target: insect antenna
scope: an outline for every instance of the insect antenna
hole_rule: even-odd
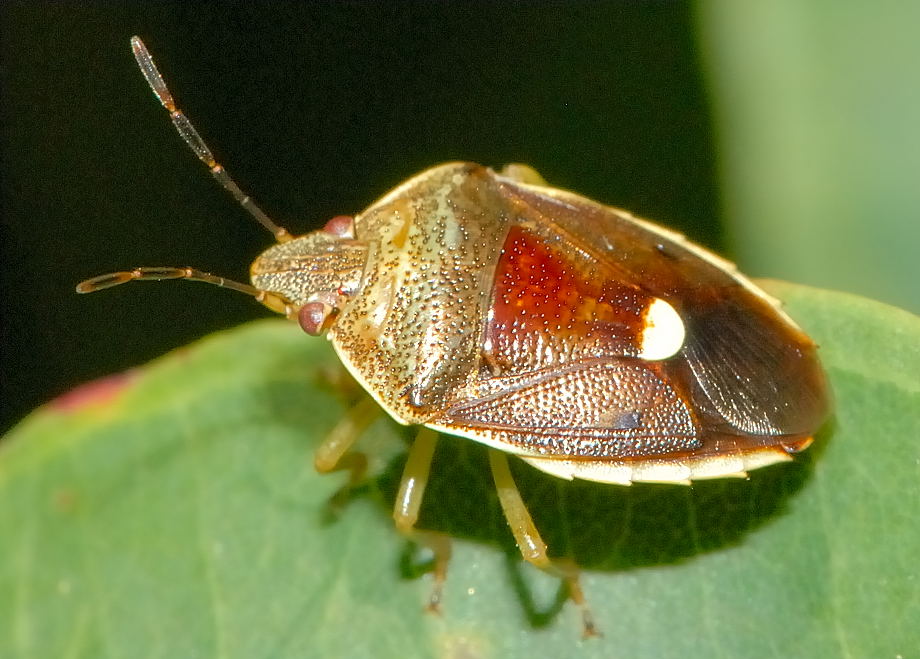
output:
[[[199,159],[206,164],[214,178],[261,224],[271,232],[279,242],[286,242],[292,238],[288,231],[274,223],[237,185],[222,166],[215,159],[211,151],[184,113],[176,105],[174,99],[146,47],[138,36],[132,36],[131,41],[132,50],[140,70],[160,102],[168,111],[173,124],[182,138]],[[202,282],[237,291],[251,296],[274,311],[290,316],[293,312],[292,306],[282,297],[276,294],[260,290],[250,285],[210,274],[190,267],[139,267],[132,270],[104,274],[86,280],[78,284],[75,290],[79,293],[90,293],[133,281],[159,281],[169,279],[182,279]]]
[[[273,234],[278,242],[285,242],[291,239],[289,232],[272,221],[233,180],[223,166],[216,161],[211,151],[187,117],[176,105],[173,97],[142,40],[137,36],[132,36],[131,43],[133,54],[142,73],[156,96],[169,113],[172,122],[181,137],[200,160],[206,164],[212,175],[224,189],[228,191],[255,219]]]
[[[83,294],[102,290],[133,281],[158,281],[170,279],[182,279],[202,282],[237,291],[251,296],[274,311],[290,316],[293,312],[292,307],[281,297],[273,293],[257,289],[253,286],[210,274],[190,267],[139,267],[132,270],[104,274],[85,280],[77,285],[76,292]]]

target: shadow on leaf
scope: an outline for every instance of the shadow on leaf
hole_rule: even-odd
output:
[[[612,571],[673,563],[707,552],[730,546],[740,541],[744,535],[782,513],[786,500],[802,487],[812,469],[812,454],[806,451],[791,462],[752,472],[749,479],[726,479],[694,482],[691,486],[638,483],[628,487],[554,478],[513,459],[511,463],[515,480],[552,556],[570,558],[585,570]],[[495,493],[485,449],[465,440],[442,435],[438,447],[418,526],[458,538],[515,548]],[[393,502],[404,464],[405,455],[394,459],[376,481],[387,503]]]
[[[741,542],[745,535],[784,513],[786,503],[806,483],[825,441],[821,438],[814,447],[789,462],[754,471],[748,479],[725,479],[694,482],[691,486],[638,483],[628,487],[554,478],[512,458],[509,464],[523,498],[553,557],[571,559],[584,571],[611,572],[678,563],[703,553],[724,549]],[[544,627],[554,619],[567,599],[565,587],[561,586],[553,599],[538,606],[527,583],[526,572],[495,493],[485,448],[471,441],[443,434],[439,440],[417,527],[497,548],[506,555],[510,582],[532,627]],[[389,518],[406,459],[404,450],[391,458],[369,484],[339,495],[333,514],[323,515],[323,522],[329,523],[346,514],[346,499],[369,498],[381,503],[381,512]],[[432,563],[409,542],[399,561],[403,578],[415,578],[430,569]],[[392,425],[409,442],[415,430]],[[359,452],[367,446],[367,436],[355,446]],[[833,432],[827,427],[822,436]]]

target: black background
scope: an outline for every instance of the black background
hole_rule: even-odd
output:
[[[9,427],[33,407],[83,381],[128,368],[213,331],[269,314],[247,297],[203,285],[178,282],[127,286],[88,296],[74,295],[73,285],[89,276],[139,265],[189,265],[246,282],[249,263],[272,239],[220,189],[183,144],[137,70],[127,42],[133,33],[143,37],[181,105],[228,170],[274,219],[295,233],[307,232],[337,213],[355,213],[410,175],[442,161],[461,159],[497,166],[520,160],[536,167],[550,183],[669,224],[713,248],[720,248],[710,121],[695,48],[692,16],[686,5],[660,2],[572,3],[402,3],[215,4],[164,2],[148,5],[3,3],[2,14],[2,341],[1,430]]]

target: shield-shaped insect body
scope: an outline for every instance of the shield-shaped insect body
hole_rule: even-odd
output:
[[[349,371],[394,419],[473,439],[521,458],[554,475],[610,482],[675,481],[736,475],[782,459],[807,444],[827,413],[826,389],[814,345],[767,295],[735,271],[733,266],[672,232],[571,193],[510,178],[471,163],[451,163],[429,169],[406,182],[354,218],[353,228],[339,234],[327,229],[270,248],[252,264],[252,285],[287,300],[297,310],[319,302],[329,315],[320,323]]]
[[[568,580],[572,598],[582,606],[587,634],[594,630],[573,570],[552,561],[513,483],[505,457],[509,453],[554,476],[620,484],[642,481],[687,483],[694,479],[743,476],[750,470],[784,460],[807,446],[829,412],[827,388],[814,345],[773,299],[736,271],[733,265],[671,231],[567,191],[548,186],[527,166],[510,166],[500,173],[473,163],[447,163],[419,173],[357,215],[332,218],[323,229],[295,239],[271,221],[237,188],[174,102],[142,43],[132,41],[141,68],[183,137],[218,180],[279,239],[251,265],[252,287],[187,268],[145,268],[93,278],[77,288],[86,292],[133,280],[179,278],[202,280],[249,293],[273,309],[298,320],[308,334],[327,334],[343,364],[379,406],[398,422],[424,427],[411,447],[394,514],[398,526],[409,533],[415,524],[438,431],[486,444],[501,504],[524,557],[539,566],[559,571]],[[360,479],[364,462],[348,452],[370,415],[365,405],[346,430],[334,432],[318,451],[317,465],[323,472],[347,466]],[[421,538],[436,550],[438,584],[443,579],[447,550],[444,539],[428,534]]]

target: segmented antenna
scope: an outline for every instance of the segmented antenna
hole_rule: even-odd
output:
[[[224,168],[215,159],[211,151],[184,113],[176,105],[174,99],[142,40],[137,36],[132,36],[131,41],[132,50],[140,70],[156,96],[169,113],[172,122],[181,137],[201,161],[205,163],[216,180],[226,190],[261,224],[271,232],[279,242],[285,242],[291,239],[289,232],[276,224],[246,195],[232,179]]]
[[[216,180],[259,222],[275,235],[278,242],[285,242],[292,238],[287,231],[270,220],[266,215],[239,187],[220,164],[216,162],[210,150],[183,112],[177,108],[173,98],[155,65],[149,52],[139,37],[133,36],[131,40],[132,49],[140,70],[163,106],[168,110],[171,119],[179,134],[200,160],[205,163]],[[202,282],[234,290],[251,296],[272,310],[290,317],[294,314],[293,307],[282,297],[274,293],[260,290],[250,285],[241,283],[188,267],[139,267],[132,270],[104,274],[85,280],[76,286],[77,293],[90,293],[133,281],[158,281],[168,279],[180,279]]]
[[[139,267],[132,270],[104,274],[85,280],[76,286],[77,293],[89,293],[109,288],[133,281],[159,281],[169,279],[182,279],[207,283],[237,291],[251,296],[274,311],[290,316],[293,310],[282,297],[269,292],[260,290],[252,286],[214,275],[188,267]]]

